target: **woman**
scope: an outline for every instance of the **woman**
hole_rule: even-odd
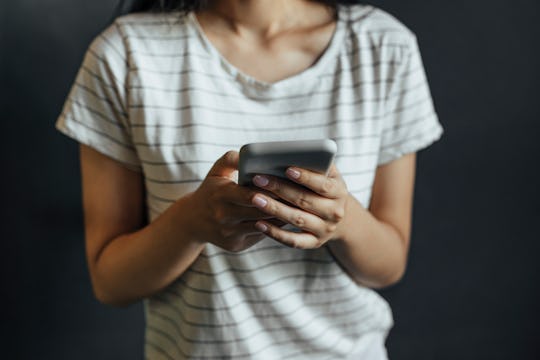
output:
[[[146,326],[145,353],[149,359],[212,358],[329,358],[386,359],[384,342],[393,320],[387,303],[371,289],[389,286],[400,279],[405,269],[409,239],[416,152],[438,139],[442,132],[434,111],[414,35],[390,15],[370,6],[337,4],[331,1],[269,0],[169,1],[158,7],[158,1],[147,1],[135,7],[138,12],[119,18],[91,44],[56,128],[80,142],[87,257],[95,296],[106,304],[123,305],[145,298]],[[240,145],[260,141],[313,139],[330,137],[338,143],[338,155],[328,177],[297,168],[287,169],[288,182],[267,176],[254,177],[254,187],[241,187],[235,180]]]

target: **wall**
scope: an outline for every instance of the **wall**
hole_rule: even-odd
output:
[[[399,285],[381,292],[393,306],[396,324],[387,342],[391,359],[540,359],[537,305],[540,301],[539,240],[540,207],[538,166],[540,162],[538,88],[540,58],[538,44],[539,24],[536,18],[540,7],[536,0],[420,1],[383,0],[374,2],[404,21],[418,36],[437,109],[446,132],[442,140],[419,155],[412,244],[407,275]],[[17,359],[142,359],[143,315],[140,303],[123,310],[103,306],[93,299],[84,257],[77,145],[55,131],[53,126],[89,42],[110,20],[114,6],[113,1],[21,0],[0,3],[0,100],[3,137],[1,142],[2,172],[1,260],[6,345]]]

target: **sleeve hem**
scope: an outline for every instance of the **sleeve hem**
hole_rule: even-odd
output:
[[[410,141],[401,144],[397,144],[389,147],[381,151],[377,164],[379,166],[387,164],[407,154],[419,151],[429,146],[435,142],[440,139],[444,131],[441,125],[438,123],[436,127],[433,131],[426,135],[420,134]]]
[[[60,117],[56,123],[55,126],[58,131],[81,144],[88,146],[102,154],[116,161],[121,165],[133,171],[141,173],[142,172],[142,168],[135,155],[128,153],[127,150],[123,151],[118,151],[119,145],[115,145],[114,143],[103,140],[96,139],[90,135],[86,129],[74,123],[67,124],[64,117]]]

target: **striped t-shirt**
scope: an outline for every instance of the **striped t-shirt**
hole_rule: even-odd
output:
[[[140,13],[120,17],[91,44],[57,124],[59,131],[143,174],[147,191],[146,204],[151,222],[177,199],[197,188],[214,162],[229,149],[237,150],[245,143],[268,141],[331,138],[338,143],[336,163],[351,193],[365,208],[369,206],[376,167],[425,147],[440,137],[442,130],[434,111],[415,36],[395,18],[371,6],[338,7],[338,22],[329,46],[315,64],[301,73],[274,83],[261,82],[241,72],[226,60],[206,38],[194,15]],[[313,250],[291,249],[267,238],[245,251],[232,254],[209,243],[187,271],[163,291],[145,300],[146,327],[145,352],[148,359],[218,358],[257,359],[307,358],[312,359],[385,358],[384,340],[393,323],[389,306],[376,292],[354,282],[339,265],[326,247]]]

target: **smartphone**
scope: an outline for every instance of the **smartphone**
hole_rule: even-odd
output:
[[[319,140],[279,141],[273,142],[251,143],[242,146],[239,153],[239,166],[238,183],[241,185],[247,185],[251,184],[253,176],[260,174],[271,175],[283,178],[286,178],[285,172],[288,167],[293,166],[310,170],[324,174],[327,174],[337,151],[337,144],[332,139],[321,139]]]

